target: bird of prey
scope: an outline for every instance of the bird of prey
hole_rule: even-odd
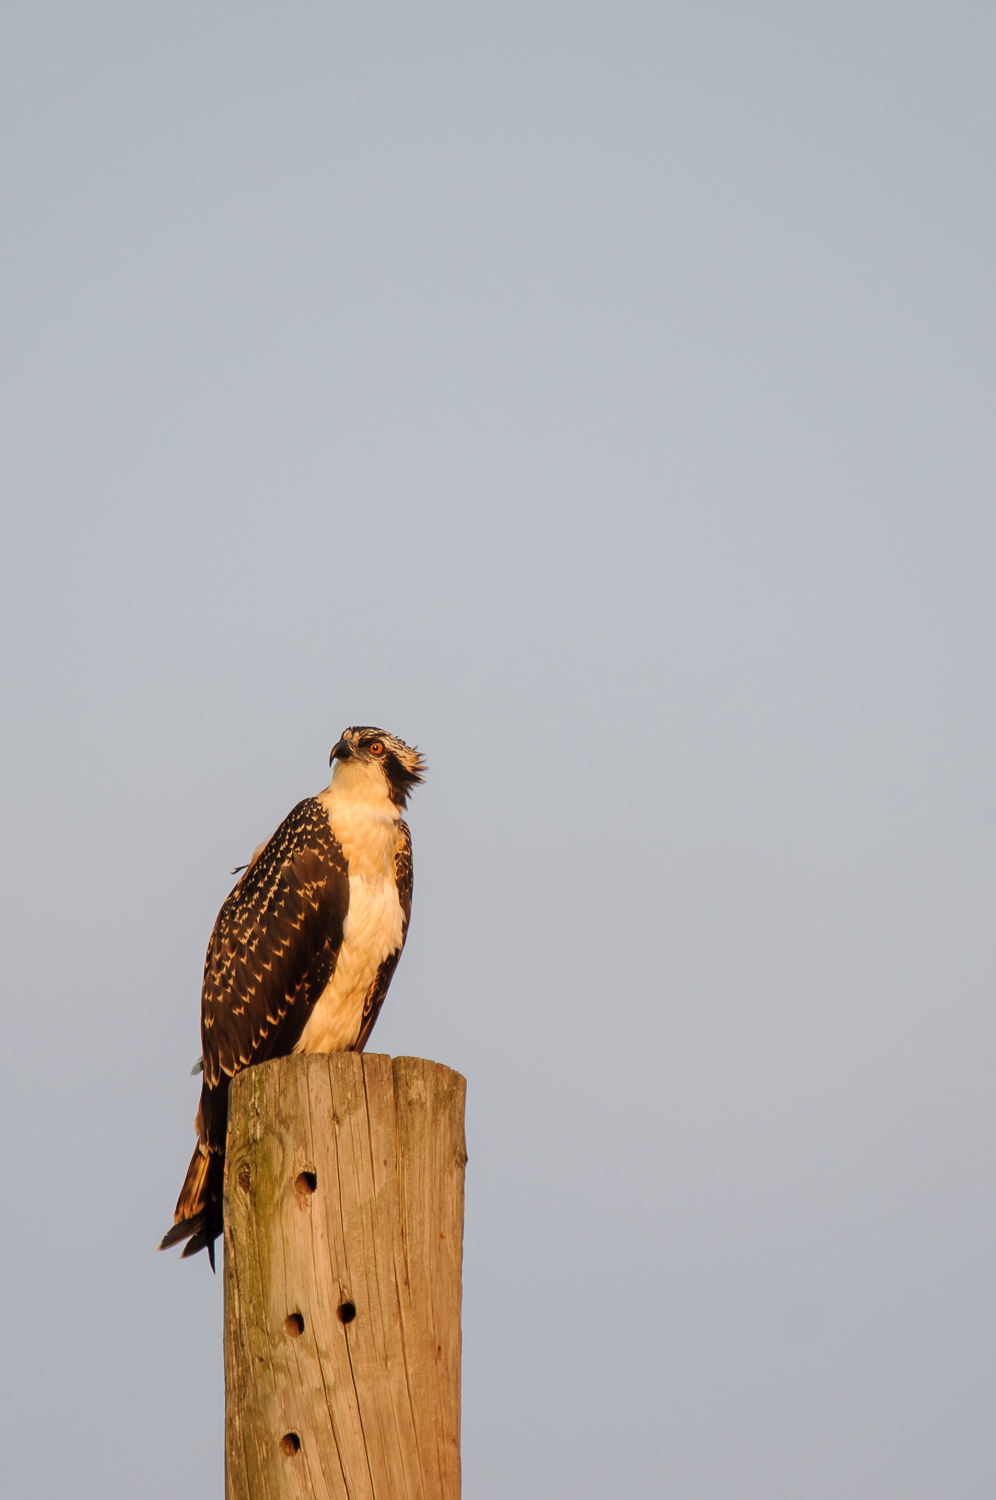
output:
[[[370,726],[348,727],[329,754],[334,776],[325,791],[299,802],[265,845],[259,848],[219,912],[207,949],[201,1001],[203,1084],[196,1121],[197,1143],[175,1210],[174,1225],[162,1239],[160,1250],[188,1239],[183,1259],[206,1247],[214,1269],[214,1241],[222,1232],[222,1195],[229,1087],[232,1076],[244,1067],[295,1052],[362,1051],[381,1008],[406,939],[412,896],[411,837],[402,816],[411,788],[422,781],[426,765],[418,751],[390,733]]]

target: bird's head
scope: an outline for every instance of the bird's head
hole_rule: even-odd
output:
[[[418,750],[386,731],[370,726],[353,726],[344,730],[331,752],[329,764],[337,763],[333,779],[334,783],[344,773],[349,776],[383,777],[390,800],[402,810],[413,786],[423,781],[426,765]]]

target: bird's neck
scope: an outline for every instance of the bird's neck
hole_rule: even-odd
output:
[[[331,784],[316,797],[325,811],[331,828],[350,866],[350,874],[387,872],[392,869],[401,812],[390,797],[386,780],[380,768],[351,761],[337,763]]]

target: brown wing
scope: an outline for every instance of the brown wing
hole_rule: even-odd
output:
[[[204,1075],[196,1125],[198,1140],[175,1210],[173,1227],[162,1240],[161,1249],[188,1239],[185,1257],[206,1247],[214,1267],[214,1240],[222,1233],[222,1200],[229,1080],[241,1067],[292,1052],[314,1004],[334,972],[349,901],[348,873],[342,851],[317,800],[307,799],[296,806],[250,865],[221,908],[209,943],[204,972],[201,1025]]]
[[[292,1052],[314,1004],[334,972],[349,900],[348,874],[345,860],[320,803],[309,797],[295,807],[239,881],[220,910],[208,947],[202,993],[202,1038],[205,1085],[210,1089],[242,1067]]]
[[[395,876],[403,917],[401,946],[381,963],[365,1000],[360,1030],[353,1050],[362,1051],[381,1009],[406,940],[411,911],[413,879],[412,851],[410,830],[404,821],[400,819],[398,839],[395,852]]]

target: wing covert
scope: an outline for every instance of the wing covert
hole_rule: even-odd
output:
[[[346,861],[320,804],[311,797],[298,804],[251,863],[221,908],[208,946],[202,993],[202,1035],[205,1081],[211,1087],[240,1068],[292,1050],[314,1004],[334,971],[349,901]]]

